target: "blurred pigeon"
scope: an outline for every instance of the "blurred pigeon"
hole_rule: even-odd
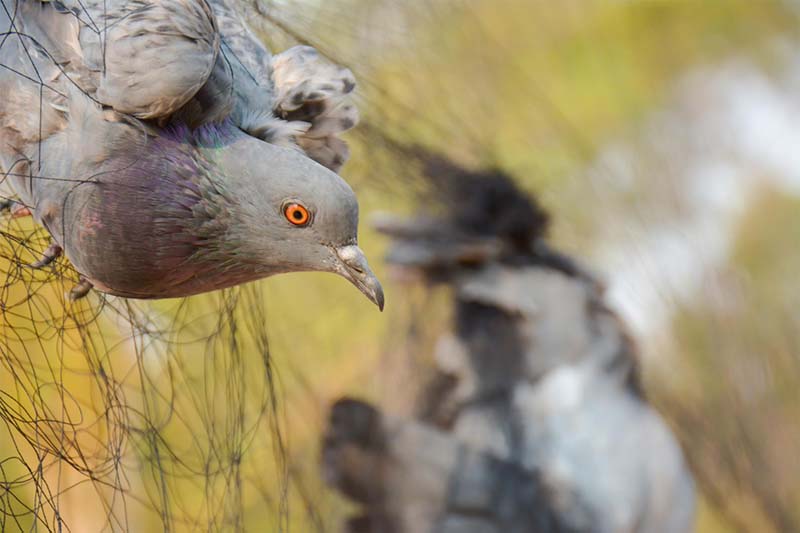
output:
[[[385,414],[362,402],[345,398],[333,406],[323,444],[323,470],[327,480],[362,505],[362,513],[347,522],[349,533],[421,533],[648,532],[681,533],[693,530],[695,486],[675,437],[641,392],[636,351],[618,317],[604,303],[602,284],[576,262],[545,245],[548,215],[500,171],[470,172],[441,160],[428,162],[429,178],[441,203],[438,216],[380,220],[378,228],[393,238],[388,261],[405,276],[448,285],[453,301],[453,328],[439,338],[433,357],[438,371],[423,395],[414,420]]]
[[[180,297],[226,287],[280,273],[294,271],[329,271],[345,276],[382,309],[384,293],[357,245],[358,204],[351,188],[335,173],[347,157],[347,147],[337,136],[354,125],[359,118],[348,97],[355,84],[349,71],[328,63],[309,47],[295,47],[273,57],[245,25],[232,0],[178,0],[0,0],[0,168],[20,201],[51,234],[54,242],[37,266],[48,263],[63,251],[84,279],[72,294],[79,297],[93,285],[106,293],[135,298]]]

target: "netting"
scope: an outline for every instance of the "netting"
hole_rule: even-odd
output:
[[[328,394],[337,389],[292,367],[276,365],[276,340],[268,307],[276,297],[263,282],[185,300],[142,302],[92,294],[74,303],[66,295],[80,279],[64,258],[41,270],[29,267],[49,245],[49,235],[30,220],[5,211],[0,226],[0,531],[284,530],[299,522],[301,531],[327,529],[329,505],[318,484],[315,446]],[[627,151],[640,153],[639,146],[603,146],[663,99],[675,75],[699,62],[710,62],[796,23],[771,3],[724,2],[740,10],[734,17],[718,2],[687,4],[590,2],[580,10],[573,5],[511,0],[499,10],[496,2],[395,2],[387,0],[265,2],[247,19],[277,51],[297,42],[309,43],[354,70],[359,83],[364,121],[351,135],[353,154],[344,175],[356,187],[365,214],[381,194],[393,210],[404,211],[429,192],[428,185],[414,178],[421,163],[412,143],[449,155],[469,168],[495,166],[508,170],[527,188],[536,186],[550,211],[557,214],[556,238],[589,255],[599,242],[653,229],[646,223],[670,218],[652,208],[682,210],[669,164],[683,159],[682,152],[613,167]],[[343,362],[335,380],[365,381],[398,372],[391,359],[404,341],[415,366],[398,380],[396,405],[423,369],[438,314],[436,296],[408,291],[405,304],[389,299],[392,327],[385,340],[388,364],[366,377]],[[324,308],[328,331],[353,332],[353,323],[374,320],[351,314],[328,293],[304,305]],[[300,399],[312,414],[303,423],[309,442],[298,465],[288,438],[292,404]],[[715,408],[696,421],[697,437],[709,435],[709,456],[729,439],[710,433],[723,408]],[[287,336],[300,345],[310,325],[293,316]],[[280,375],[296,371],[299,392],[287,400]],[[47,80],[18,71],[14,74],[37,86],[40,97],[51,91]],[[353,346],[327,339],[317,347],[332,354],[345,352]],[[741,487],[760,474],[749,462],[741,467]],[[688,134],[681,127],[656,135],[654,143]],[[708,372],[716,384],[726,350]],[[377,256],[381,249],[368,236],[361,246]],[[16,36],[0,34],[0,52]],[[326,361],[316,373],[330,372],[335,365]],[[297,291],[286,291],[286,300],[295,301]],[[365,353],[375,346],[354,342]],[[20,168],[4,168],[4,179]],[[5,10],[16,0],[0,0]]]
[[[24,530],[86,531],[127,530],[133,524],[207,530],[243,528],[246,506],[244,486],[260,501],[261,517],[271,516],[277,525],[285,514],[287,477],[276,391],[265,326],[264,297],[257,284],[187,300],[145,303],[93,294],[83,301],[70,302],[65,294],[78,277],[62,260],[43,273],[26,266],[47,241],[45,233],[15,219],[2,234],[3,273],[0,393],[0,527],[3,531]]]
[[[266,522],[278,529],[286,528],[288,475],[277,389],[267,337],[264,289],[257,284],[189,299],[143,303],[94,293],[75,303],[67,296],[80,277],[63,258],[40,270],[30,267],[50,244],[49,234],[30,220],[7,212],[0,231],[0,269],[2,276],[0,330],[0,531],[232,530],[244,530],[250,508],[255,523]],[[32,37],[12,29],[0,36],[0,51],[20,42],[31,63],[22,69],[0,66],[38,89],[41,132],[44,92],[53,91],[34,61],[51,54]],[[18,4],[12,0],[3,0],[2,7],[11,20]],[[4,169],[4,181],[21,170]],[[82,21],[86,27],[103,32],[90,21]],[[42,165],[40,147],[35,179]]]

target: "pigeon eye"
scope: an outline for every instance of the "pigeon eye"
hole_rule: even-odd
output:
[[[309,211],[303,206],[297,203],[289,203],[284,209],[284,214],[287,220],[292,224],[296,226],[303,226],[307,225],[310,219]]]

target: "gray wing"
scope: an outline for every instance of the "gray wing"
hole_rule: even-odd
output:
[[[29,25],[38,27],[44,35],[67,26],[73,31],[77,21],[77,42],[69,54],[77,60],[70,63],[69,70],[80,69],[91,74],[81,85],[82,90],[93,95],[97,101],[117,111],[143,119],[162,119],[174,113],[189,101],[207,81],[219,52],[219,35],[211,8],[205,0],[77,0],[55,1],[16,0],[29,14],[24,18]],[[49,39],[45,47],[48,51],[65,49],[64,43]],[[62,12],[60,18],[48,14],[52,11]]]
[[[41,141],[65,126],[68,87],[76,87],[96,101],[118,112],[145,119],[163,119],[174,113],[189,101],[206,82],[215,64],[219,48],[219,36],[213,14],[205,0],[82,0],[73,4],[56,1],[20,0],[1,0],[0,23],[0,84],[4,97],[0,103],[0,150],[22,151],[24,143]]]
[[[243,69],[243,74],[250,78],[250,81],[260,87],[271,98],[272,88],[270,63],[272,56],[270,52],[254,34],[244,20],[239,3],[226,0],[211,0],[214,12],[217,19],[225,50],[228,61]]]
[[[315,49],[305,46],[295,47],[273,56],[249,28],[239,11],[240,5],[227,0],[211,0],[222,37],[222,54],[232,73],[235,97],[234,119],[239,126],[250,134],[275,144],[301,148],[308,156],[336,172],[349,156],[347,144],[337,136],[353,127],[358,122],[358,112],[349,97],[356,85],[351,71],[326,61]]]
[[[278,54],[272,59],[273,79],[275,86],[275,107],[277,115],[287,120],[310,122],[310,128],[298,139],[298,143],[308,155],[324,165],[337,171],[349,157],[348,145],[337,136],[357,125],[359,117],[357,109],[348,97],[355,87],[355,80],[350,70],[328,62],[313,48],[306,46],[297,46]]]
[[[0,166],[5,173],[16,173],[26,146],[45,138],[64,128],[66,124],[65,108],[66,102],[65,82],[68,77],[76,83],[87,85],[87,71],[81,68],[78,37],[79,20],[36,2],[0,0],[0,92],[3,96],[0,100]],[[71,76],[66,73],[68,68],[71,72]]]
[[[96,99],[117,111],[145,119],[167,117],[187,103],[206,82],[215,64],[219,49],[219,35],[211,8],[205,0],[84,0],[79,4],[84,7],[87,20],[81,24],[80,39],[86,65],[99,74]]]
[[[61,180],[29,180],[30,174],[65,178],[72,163],[93,164],[104,160],[113,144],[131,145],[118,137],[132,128],[117,127],[129,115],[146,119],[166,120],[204,86],[218,55],[219,37],[213,15],[205,0],[73,0],[62,1],[0,0],[0,162],[0,194],[7,196],[17,195],[28,205],[39,204],[35,199],[59,194]]]

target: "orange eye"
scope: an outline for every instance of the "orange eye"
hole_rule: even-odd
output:
[[[288,221],[294,225],[299,226],[304,226],[309,222],[310,216],[308,210],[303,206],[297,203],[289,203],[284,209],[284,214]]]

